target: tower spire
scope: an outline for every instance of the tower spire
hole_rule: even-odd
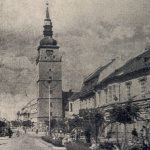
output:
[[[46,10],[46,19],[43,21],[45,22],[44,29],[44,33],[43,31],[44,35],[44,36],[48,36],[52,37],[53,33],[52,28],[53,27],[52,24],[49,13],[48,5],[50,4],[46,3],[46,7],[47,5]]]
[[[43,25],[44,29],[43,33],[44,37],[45,38],[40,41],[40,45],[57,45],[57,41],[53,39],[53,34],[52,27],[53,29],[52,23],[50,18],[48,5],[50,4],[46,3],[46,18],[44,20],[44,27]]]
[[[46,3],[47,6],[46,11],[46,19],[50,19],[48,6],[49,4],[50,3]]]

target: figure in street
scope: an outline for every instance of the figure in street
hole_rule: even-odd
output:
[[[16,134],[18,138],[20,135],[20,133],[18,129]]]

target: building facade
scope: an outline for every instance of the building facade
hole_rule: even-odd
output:
[[[38,88],[39,86],[38,106],[38,122],[39,128],[45,128],[45,122],[49,121],[49,116],[55,118],[62,118],[63,114],[62,105],[62,80],[61,61],[61,56],[59,56],[59,48],[57,45],[57,41],[53,39],[52,23],[50,19],[48,7],[47,6],[46,13],[46,19],[43,21],[45,22],[44,29],[43,33],[44,37],[40,42],[40,46],[38,48],[38,53],[37,64],[39,71]]]
[[[94,85],[95,75],[97,73],[93,73],[92,76],[90,76],[83,82],[83,86],[80,93],[76,98],[72,104],[73,106],[71,107],[77,107],[74,109],[70,110],[71,115],[72,114],[76,114],[77,108],[79,113],[80,109],[84,109],[99,108],[105,112],[105,116],[108,117],[107,110],[111,109],[113,105],[119,104],[123,104],[122,105],[126,103],[130,100],[132,100],[132,103],[138,105],[140,109],[140,117],[143,119],[138,119],[135,123],[127,125],[127,132],[130,139],[132,137],[131,133],[134,128],[136,128],[138,133],[139,132],[140,132],[142,128],[147,123],[144,123],[150,119],[150,66],[150,49],[136,57],[126,62],[125,64],[118,68],[113,68],[115,61],[110,64],[101,71],[98,71],[97,82],[96,81]],[[116,130],[116,126],[117,126],[119,133],[120,137],[123,136],[124,129],[124,125],[113,125],[113,127],[109,126],[105,128],[105,137],[110,130],[111,128],[115,134]],[[78,102],[80,99],[80,107],[76,106],[75,101]],[[86,90],[86,92],[83,92],[83,88],[88,89],[90,85],[91,89],[92,90]],[[87,80],[88,78],[88,84],[87,82],[86,84]]]

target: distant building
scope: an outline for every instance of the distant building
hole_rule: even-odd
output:
[[[24,106],[17,114],[17,116],[18,120],[23,121],[21,122],[29,120],[31,121],[33,126],[37,127],[37,100],[35,99],[33,100],[31,100],[31,101],[27,103],[28,104]]]
[[[65,117],[65,113],[67,110],[67,106],[69,102],[68,98],[72,96],[74,92],[70,89],[69,91],[62,91],[62,95],[63,107],[63,117]]]
[[[67,106],[66,104],[65,113],[65,117],[68,118],[74,118],[75,115],[79,115],[79,111],[81,108],[80,103],[80,99],[78,98],[80,94],[80,92],[75,92],[72,96],[68,98],[69,102]]]
[[[32,123],[32,124],[36,129],[37,127],[37,116],[38,118],[37,109],[37,100],[35,99],[33,100],[31,100],[30,103],[30,119]]]
[[[18,117],[20,121],[21,119],[22,123],[24,121],[30,120],[30,103],[29,103],[21,109],[20,114],[17,114],[21,117]]]

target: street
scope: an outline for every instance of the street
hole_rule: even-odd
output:
[[[17,137],[15,133],[14,133],[12,137],[13,138],[7,138],[9,137],[4,138],[0,138],[0,150],[53,150],[52,146],[51,145],[46,143],[39,138],[41,137],[36,136],[36,134],[35,133],[31,134],[26,133],[28,134],[21,133],[19,137]]]

